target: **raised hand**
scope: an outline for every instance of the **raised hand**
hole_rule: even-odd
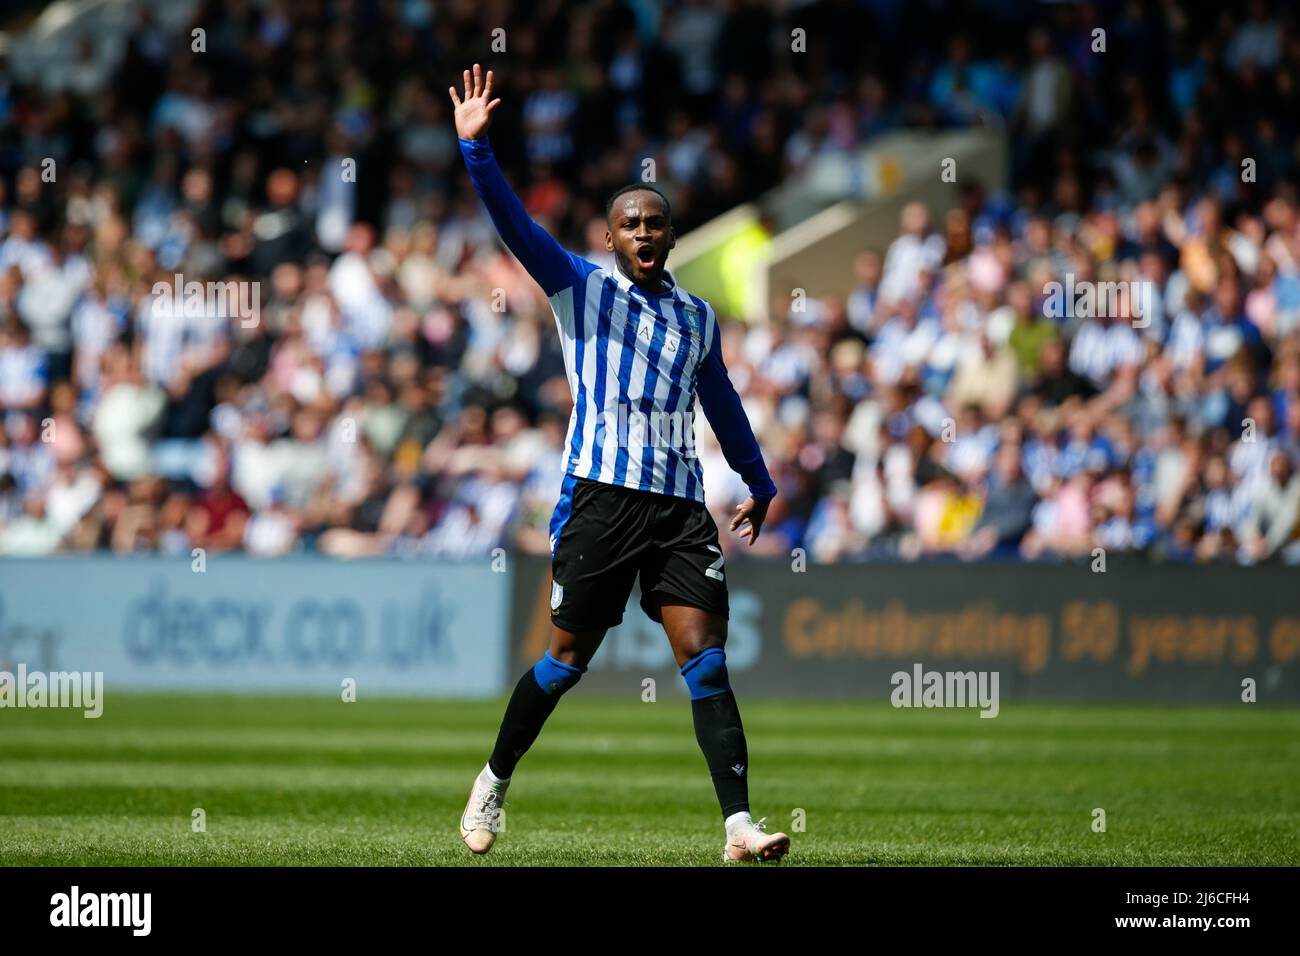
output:
[[[464,90],[463,102],[454,87],[449,87],[450,96],[455,105],[454,119],[458,137],[465,139],[478,139],[486,135],[491,122],[493,112],[502,100],[492,100],[493,73],[489,69],[484,80],[478,63],[473,65],[473,75],[468,69],[463,72]]]

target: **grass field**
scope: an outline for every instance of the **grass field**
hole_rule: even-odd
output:
[[[460,842],[455,826],[473,776],[483,764],[500,716],[502,702],[334,701],[301,698],[110,696],[98,721],[67,711],[0,711],[0,864],[517,865],[525,864],[720,865],[721,822],[684,699],[653,703],[584,697],[579,690],[566,699],[515,776],[507,806],[507,829],[488,858],[473,858]],[[741,701],[750,745],[754,812],[793,834],[793,851],[784,864],[1294,865],[1300,862],[1300,709],[1007,705],[993,721],[969,711],[895,710],[883,704]],[[1092,832],[1092,810],[1106,810],[1106,833]],[[194,808],[206,813],[206,833],[191,832]],[[789,831],[795,808],[804,810],[805,831]]]

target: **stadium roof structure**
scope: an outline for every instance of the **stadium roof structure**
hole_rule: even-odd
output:
[[[78,46],[88,37],[94,41],[94,64],[102,70],[105,83],[124,53],[131,31],[138,23],[141,12],[147,10],[159,27],[170,33],[181,31],[190,20],[198,5],[197,0],[59,0],[45,8],[24,32],[8,34],[7,51],[14,74],[24,81],[38,83],[48,90],[66,89],[74,70],[86,66],[78,55]]]
[[[880,136],[855,152],[817,157],[804,172],[754,202],[740,205],[681,238],[674,253],[674,272],[682,282],[711,301],[721,312],[750,321],[765,321],[773,292],[797,287],[813,298],[830,294],[844,296],[853,290],[855,256],[866,248],[883,252],[897,232],[900,209],[909,202],[922,201],[936,220],[958,203],[960,185],[977,181],[987,192],[1005,189],[1008,179],[1008,147],[1004,133],[991,128],[946,132],[904,131]],[[955,176],[943,176],[945,160],[952,160]]]

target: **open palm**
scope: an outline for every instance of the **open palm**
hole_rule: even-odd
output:
[[[463,74],[464,88],[464,100],[459,96],[454,86],[448,89],[455,106],[454,119],[458,137],[464,139],[477,139],[485,135],[490,125],[493,111],[502,102],[499,98],[492,101],[493,74],[490,69],[487,73],[485,82],[479,65],[475,63],[472,72],[466,69]]]

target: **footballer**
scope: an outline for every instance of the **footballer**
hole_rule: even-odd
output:
[[[504,243],[546,293],[556,320],[574,404],[566,436],[565,474],[550,525],[552,572],[550,644],[542,659],[522,675],[510,698],[489,760],[474,782],[459,826],[464,843],[478,855],[491,850],[511,776],[563,695],[579,681],[608,630],[621,622],[634,582],[639,576],[642,608],[664,629],[689,691],[695,731],[720,803],[726,837],[723,861],[778,861],[791,847],[788,835],[768,832],[749,815],[747,742],[726,667],[728,596],[717,527],[705,506],[701,467],[695,455],[691,419],[697,394],[730,467],[745,480],[750,495],[731,519],[730,530],[754,544],[777,491],[722,359],[720,329],[712,306],[678,286],[664,265],[676,241],[668,199],[648,184],[620,188],[607,203],[606,249],[614,254],[614,268],[603,268],[567,251],[531,219],[505,179],[486,136],[499,99],[492,99],[493,72],[465,71],[463,97],[450,87],[459,145],[473,183]],[[687,422],[669,442],[653,429],[625,427],[630,420]]]

